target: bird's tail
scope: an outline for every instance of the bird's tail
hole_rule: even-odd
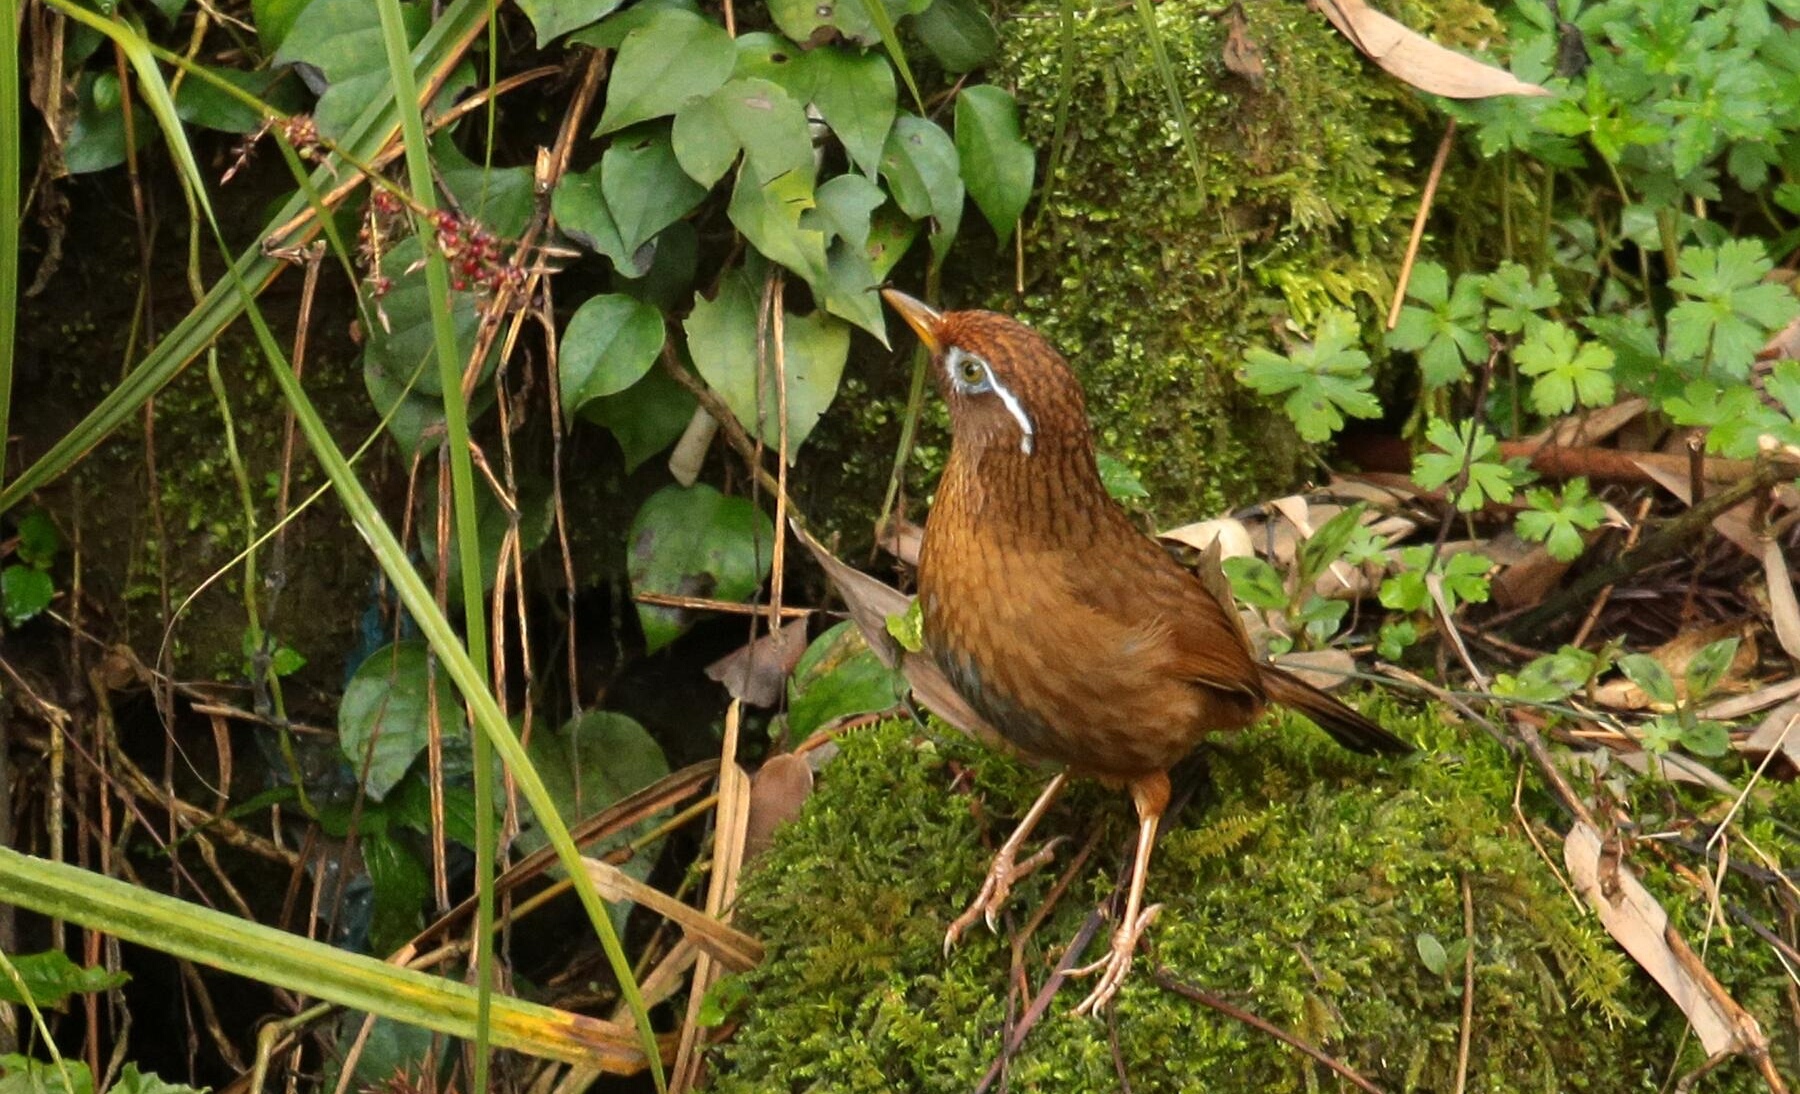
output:
[[[1415,751],[1413,747],[1345,704],[1280,668],[1264,663],[1259,666],[1262,686],[1270,700],[1303,714],[1325,731],[1342,747],[1359,753],[1404,755]]]

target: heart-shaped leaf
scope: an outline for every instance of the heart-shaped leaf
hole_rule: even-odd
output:
[[[664,346],[665,332],[662,316],[656,309],[626,295],[610,294],[588,298],[571,319],[560,342],[559,369],[563,412],[567,419],[592,399],[621,392],[638,382],[649,370]]]
[[[883,152],[881,174],[889,183],[890,193],[903,211],[915,219],[931,218],[934,222],[931,244],[935,262],[941,262],[955,236],[960,223],[965,192],[956,148],[950,137],[932,121],[910,114],[902,114],[896,121]]]
[[[736,49],[725,29],[694,13],[668,7],[655,12],[648,22],[624,35],[608,84],[606,105],[595,133],[596,137],[646,120],[674,113],[690,101],[711,94],[729,78],[736,61]]]
[[[627,563],[633,591],[709,597],[727,601],[742,601],[754,592],[770,568],[773,539],[772,521],[748,500],[726,496],[704,483],[689,487],[670,485],[648,499],[638,510],[630,532]],[[691,622],[691,612],[639,603],[637,609],[649,652],[655,652],[680,635]]]
[[[695,396],[663,370],[653,369],[635,385],[621,393],[592,400],[581,409],[581,416],[610,430],[620,445],[628,473],[673,443],[683,433],[697,403]]]
[[[821,47],[808,54],[807,60],[816,80],[811,100],[844,147],[852,162],[866,175],[874,178],[879,168],[881,154],[897,113],[895,76],[889,62],[880,54],[841,47]]]
[[[432,695],[435,691],[437,715],[447,736],[462,733],[462,705],[447,675],[434,669],[424,641],[410,640],[385,646],[372,653],[354,673],[339,703],[338,725],[341,751],[360,778],[368,797],[379,802],[399,781],[429,740]]]
[[[673,129],[673,150],[683,169],[699,184],[710,189],[727,172],[742,150],[758,181],[766,183],[791,173],[802,174],[810,182],[814,160],[811,138],[803,106],[779,85],[760,78],[736,78],[704,98],[688,104],[677,114]]]

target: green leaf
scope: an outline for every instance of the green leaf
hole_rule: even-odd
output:
[[[76,116],[67,134],[62,148],[64,164],[71,174],[85,174],[109,169],[125,162],[127,158],[125,115],[119,98],[117,77],[109,72],[84,72],[75,81]],[[132,113],[136,151],[146,146],[155,127],[148,113],[134,96]]]
[[[189,73],[174,92],[178,117],[188,123],[228,133],[245,134],[257,131],[265,121],[262,112],[223,90],[208,80]],[[298,82],[280,70],[270,69],[250,71],[201,65],[208,74],[251,95],[269,102],[271,106],[289,112],[301,109],[302,101]]]
[[[811,102],[817,79],[817,70],[812,60],[824,49],[802,50],[781,35],[758,31],[739,35],[736,41],[737,58],[732,77],[762,79],[782,87],[797,102]]]
[[[676,160],[667,126],[658,125],[636,128],[619,134],[601,158],[601,190],[624,252],[632,257],[620,270],[628,276],[642,276],[649,269],[652,256],[643,255],[643,248],[660,232],[695,208],[706,195],[706,189],[692,181]]]
[[[418,855],[382,830],[363,830],[360,848],[372,889],[372,902],[369,927],[369,948],[377,954],[390,953],[405,945],[423,926],[422,908],[430,892],[430,877]]]
[[[1414,461],[1414,477],[1419,485],[1431,490],[1460,478],[1467,470],[1467,484],[1456,493],[1455,503],[1460,510],[1471,511],[1481,508],[1490,499],[1500,502],[1509,502],[1514,494],[1511,469],[1497,459],[1498,441],[1484,426],[1466,419],[1459,429],[1443,419],[1434,417],[1427,429],[1427,441],[1443,451],[1422,453]]]
[[[463,706],[447,676],[433,670],[425,641],[409,640],[381,647],[364,659],[346,686],[339,705],[338,724],[340,747],[370,798],[379,802],[396,786],[429,740],[431,696],[436,695],[437,714],[446,738],[463,734]]]
[[[926,48],[946,71],[954,75],[969,72],[988,64],[999,52],[999,36],[985,8],[974,0],[936,0],[913,20],[912,28]]]
[[[609,429],[621,447],[627,472],[633,471],[651,457],[666,449],[682,434],[697,404],[695,397],[664,370],[652,369],[642,380],[620,394],[598,398],[587,403],[580,412],[582,417]]]
[[[1693,755],[1708,758],[1717,758],[1727,755],[1731,750],[1731,740],[1729,728],[1725,723],[1708,719],[1699,719],[1683,728],[1680,737],[1680,743],[1685,750]]]
[[[703,378],[722,397],[748,432],[771,444],[779,444],[779,401],[773,361],[759,362],[757,350],[757,295],[744,270],[727,276],[715,301],[698,298],[685,324],[689,353]],[[783,344],[786,379],[790,462],[836,393],[848,352],[850,331],[843,323],[820,312],[807,317],[785,316]],[[757,401],[759,365],[766,369],[761,387],[761,404]]]
[[[1696,653],[1690,660],[1684,672],[1689,702],[1694,703],[1702,702],[1715,690],[1730,668],[1739,648],[1740,640],[1736,635],[1709,644]]]
[[[1434,974],[1442,975],[1449,966],[1448,957],[1442,944],[1433,934],[1422,932],[1415,935],[1415,948],[1424,966]]]
[[[892,709],[900,703],[908,687],[903,676],[882,664],[866,643],[853,622],[847,620],[834,626],[814,641],[800,659],[789,682],[789,706],[788,723],[790,740],[801,740],[823,725],[840,718]]]
[[[743,601],[755,591],[771,565],[774,528],[768,517],[747,500],[725,496],[706,484],[690,487],[668,486],[647,500],[637,511],[628,538],[627,568],[633,591],[709,597],[727,601]],[[679,636],[692,621],[688,612],[639,602],[637,609],[649,652],[655,652]]]
[[[776,83],[754,78],[734,78],[700,100],[691,101],[677,113],[672,132],[673,151],[683,170],[701,186],[709,188],[725,175],[741,151],[756,180],[767,184],[790,175],[799,175],[810,190],[814,161],[811,136],[802,104]]]
[[[1723,383],[1702,377],[1687,384],[1680,395],[1666,399],[1664,408],[1674,422],[1683,425],[1707,426],[1707,450],[1733,458],[1749,458],[1757,453],[1762,434],[1778,434],[1791,425],[1779,412],[1767,406],[1749,384],[1740,382]]]
[[[1289,394],[1283,407],[1304,440],[1318,444],[1328,439],[1345,424],[1344,414],[1364,418],[1380,417],[1381,407],[1372,394],[1368,355],[1356,347],[1359,333],[1354,316],[1346,310],[1333,308],[1321,315],[1314,343],[1298,347],[1290,356],[1282,356],[1256,346],[1247,351],[1240,379],[1254,390],[1265,395]]]
[[[800,226],[804,229],[819,231],[828,239],[841,239],[859,250],[866,247],[869,241],[871,213],[887,199],[885,193],[876,185],[860,175],[851,173],[833,177],[819,186],[815,195],[816,205],[801,217]]]
[[[885,621],[885,630],[909,652],[918,653],[924,650],[922,609],[917,597],[909,601],[906,613],[888,616]]]
[[[432,152],[438,175],[462,212],[501,238],[515,237],[523,233],[534,211],[536,199],[535,183],[531,169],[525,167],[493,168],[469,161],[447,132],[432,142]]]
[[[1675,684],[1665,668],[1653,658],[1643,654],[1628,654],[1619,658],[1618,667],[1627,677],[1655,702],[1670,706],[1677,702]]]
[[[0,1055],[0,1094],[94,1094],[94,1083],[86,1063],[78,1058],[63,1057],[61,1070],[55,1062],[42,1061],[18,1054]]]
[[[1310,588],[1328,566],[1342,557],[1352,538],[1362,526],[1362,518],[1367,508],[1366,503],[1357,503],[1334,515],[1302,542],[1300,548],[1299,587]]]
[[[519,0],[519,7],[531,21],[536,33],[536,45],[541,50],[556,38],[566,33],[583,28],[597,21],[619,7],[622,0]]]
[[[594,136],[599,136],[645,120],[675,113],[689,102],[712,93],[728,80],[736,63],[736,49],[725,29],[694,13],[666,7],[657,11],[648,22],[624,35],[608,81],[606,105]]]
[[[554,731],[534,733],[527,751],[562,819],[572,827],[639,790],[668,775],[671,769],[662,747],[642,725],[628,715],[607,711],[590,711],[575,717]]]
[[[39,1008],[59,1007],[71,995],[107,991],[124,985],[132,978],[124,972],[113,972],[101,967],[84,968],[77,965],[61,950],[49,950],[43,952],[11,956],[9,960],[26,990],[22,994],[11,976],[0,976],[0,1002],[19,1004],[29,1001]]]
[[[1383,624],[1378,633],[1377,651],[1380,657],[1390,662],[1397,661],[1404,655],[1405,651],[1418,641],[1417,626],[1410,620],[1402,620],[1398,622]]]
[[[1601,343],[1581,341],[1573,331],[1562,323],[1533,321],[1526,339],[1514,353],[1522,374],[1535,378],[1532,388],[1532,404],[1541,415],[1552,416],[1567,413],[1578,404],[1589,407],[1609,406],[1615,394],[1612,373],[1614,361],[1612,351]]]
[[[490,591],[496,582],[501,549],[513,519],[491,485],[483,478],[478,477],[475,500],[481,588]],[[521,477],[516,498],[520,551],[529,553],[543,543],[552,528],[554,514],[548,482],[530,474]],[[428,568],[435,570],[438,557],[436,536],[437,520],[437,498],[435,492],[427,492],[422,503],[423,512],[418,528],[419,548]],[[448,542],[449,597],[452,603],[461,604],[461,544],[453,535]]]
[[[570,172],[561,179],[552,196],[552,211],[558,223],[570,236],[589,248],[610,258],[616,268],[628,273],[636,269],[636,255],[626,248],[623,238],[604,197],[601,166],[597,165],[583,172]]]
[[[882,40],[870,7],[879,3],[889,22],[922,7],[929,0],[771,0],[768,6],[769,13],[782,33],[795,42],[816,44],[842,38],[864,46],[873,46]]]
[[[1668,354],[1679,360],[1702,361],[1720,369],[1729,378],[1744,378],[1768,334],[1800,315],[1800,303],[1789,288],[1762,280],[1774,268],[1759,239],[1730,239],[1717,248],[1683,247],[1679,259],[1680,276],[1669,279],[1669,288],[1689,298],[1675,305],[1668,314]]]
[[[334,140],[343,137],[370,102],[388,89],[390,78],[378,4],[362,0],[312,0],[295,18],[271,64],[275,67],[302,62],[315,68],[328,85],[312,112],[320,134]],[[426,3],[402,3],[401,10],[409,45],[417,44],[430,24],[431,11]]]
[[[50,576],[44,571],[33,566],[13,564],[0,571],[0,602],[8,625],[16,627],[32,618],[48,607],[54,597],[54,585]]]
[[[887,181],[893,198],[902,211],[917,220],[930,219],[935,223],[931,239],[934,263],[941,263],[959,228],[965,193],[955,143],[937,124],[909,113],[898,116],[882,154],[881,174]]]
[[[50,568],[62,546],[61,536],[55,524],[44,510],[33,507],[18,520],[17,531],[18,538],[15,554],[20,561],[41,569]]]
[[[966,189],[1004,244],[1009,238],[1030,199],[1036,164],[1034,150],[1021,136],[1017,104],[1011,95],[995,85],[966,86],[957,94],[955,110],[955,144]]]
[[[1576,478],[1569,481],[1558,496],[1545,488],[1532,488],[1526,492],[1526,502],[1532,508],[1518,514],[1515,528],[1522,538],[1545,543],[1552,557],[1561,561],[1573,561],[1586,548],[1581,532],[1598,527],[1606,518],[1604,506],[1589,494],[1586,478]]]
[[[588,298],[572,317],[561,339],[558,360],[562,407],[566,420],[593,399],[623,392],[641,380],[655,362],[665,343],[665,328],[661,312],[628,296],[612,294]]]
[[[1125,502],[1146,499],[1150,497],[1141,480],[1129,464],[1104,452],[1097,452],[1096,460],[1102,484],[1109,496],[1118,501]]]
[[[423,269],[421,244],[416,236],[394,245],[383,258],[381,270],[392,286],[376,301],[377,323],[367,334],[363,359],[376,365],[385,376],[401,383],[414,378],[414,390],[423,396],[441,396],[439,372],[433,367],[435,352],[431,294]],[[480,320],[477,294],[471,291],[452,291],[449,298],[459,361],[467,361],[473,353]],[[497,345],[484,364],[484,373],[497,359]]]
[[[1533,278],[1526,267],[1516,262],[1506,262],[1483,280],[1483,293],[1495,306],[1488,312],[1488,325],[1491,330],[1502,333],[1519,333],[1527,322],[1541,312],[1557,307],[1560,303],[1560,295],[1551,276],[1546,273]]]
[[[1396,328],[1387,335],[1386,342],[1392,348],[1416,353],[1427,390],[1440,388],[1463,379],[1467,373],[1467,363],[1485,358],[1488,346],[1482,331],[1485,322],[1482,296],[1484,279],[1468,275],[1458,277],[1452,290],[1445,269],[1434,263],[1422,263],[1416,268],[1408,288],[1408,297],[1422,301],[1427,307],[1408,306],[1402,309]]]
[[[829,268],[823,232],[802,227],[802,217],[814,207],[811,181],[803,174],[789,173],[767,184],[759,184],[749,169],[740,169],[728,211],[731,221],[760,254],[801,276],[822,296],[829,282]]]
[[[882,152],[897,115],[897,90],[891,65],[877,53],[865,53],[834,45],[812,50],[806,57],[815,83],[810,100],[842,144],[851,162],[865,175],[873,179],[879,169]]]
[[[1285,610],[1289,604],[1289,596],[1282,576],[1268,563],[1254,556],[1238,556],[1222,559],[1221,567],[1231,583],[1235,597],[1253,606],[1269,610]]]

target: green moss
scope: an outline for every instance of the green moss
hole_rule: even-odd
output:
[[[1421,113],[1408,94],[1361,59],[1319,14],[1283,0],[1243,4],[1249,35],[1262,50],[1267,75],[1256,85],[1224,68],[1225,8],[1183,0],[1155,6],[1204,165],[1198,192],[1133,7],[1101,5],[1079,14],[1064,155],[1029,222],[1025,255],[1028,292],[1012,298],[1010,270],[998,271],[989,304],[1016,312],[1062,347],[1084,376],[1102,447],[1134,465],[1158,501],[1182,513],[1213,511],[1290,485],[1305,454],[1289,428],[1248,397],[1231,377],[1247,346],[1272,343],[1287,317],[1307,329],[1325,306],[1383,304],[1408,228],[1404,199],[1415,174],[1410,148]],[[1030,4],[1003,22],[1006,58],[1000,80],[1016,82],[1029,139],[1046,151],[1056,142],[1056,108],[1064,79],[1055,4]]]
[[[1464,936],[1462,885],[1469,884],[1475,912],[1475,1006],[1468,1089],[1475,1091],[1650,1091],[1701,1060],[1675,1009],[1570,900],[1519,829],[1512,813],[1516,768],[1497,746],[1374,701],[1383,720],[1426,747],[1415,760],[1380,764],[1339,752],[1314,730],[1278,719],[1212,750],[1208,785],[1161,842],[1147,895],[1165,906],[1117,1003],[1119,1053],[1136,1091],[1272,1092],[1335,1089],[1329,1075],[1267,1036],[1161,990],[1146,973],[1154,963],[1326,1048],[1389,1091],[1443,1091],[1453,1088],[1462,1015],[1460,959],[1433,973],[1419,955],[1422,933],[1451,948]],[[720,1055],[714,1091],[969,1091],[995,1057],[1007,1011],[1009,944],[977,927],[946,960],[940,946],[945,925],[973,894],[992,848],[1033,796],[1042,777],[954,736],[895,721],[846,739],[804,811],[745,880],[740,921],[769,944],[769,960],[745,978],[750,1007]],[[1113,876],[1133,827],[1125,795],[1084,783],[1054,809],[1039,832],[1082,840],[1096,823],[1109,828],[1082,877],[1025,947],[1024,974],[1035,989]],[[1118,1089],[1106,1023],[1066,1016],[1083,989],[1069,986],[1011,1064],[1012,1091]],[[1765,948],[1742,944],[1712,965],[1770,1029],[1779,1029],[1781,972]],[[1018,888],[1006,929],[1015,931],[1045,897],[1054,868]],[[1753,1069],[1735,1062],[1707,1079],[1707,1090],[1757,1090]],[[1678,891],[1671,908],[1679,921],[1692,918]],[[1549,810],[1527,793],[1527,811]]]

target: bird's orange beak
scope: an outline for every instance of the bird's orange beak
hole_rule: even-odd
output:
[[[942,318],[941,313],[919,300],[893,289],[884,289],[880,293],[886,301],[907,323],[915,332],[929,353],[935,356],[941,350],[941,342],[938,333]]]

